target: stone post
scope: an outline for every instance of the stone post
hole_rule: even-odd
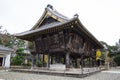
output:
[[[32,60],[31,69],[33,69],[34,65],[34,55],[31,55]]]
[[[109,65],[108,56],[109,53],[106,49],[105,54],[105,69],[109,70],[107,69],[109,69]]]

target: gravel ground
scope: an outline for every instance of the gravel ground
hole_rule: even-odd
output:
[[[103,71],[99,73],[97,73],[93,75],[87,76],[89,77],[81,78],[75,78],[71,77],[57,76],[48,75],[38,74],[24,73],[14,72],[10,72],[2,70],[0,72],[0,80],[120,80],[120,69],[111,69],[113,70]]]

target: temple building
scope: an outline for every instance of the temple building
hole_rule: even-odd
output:
[[[16,34],[15,36],[24,40],[30,41],[34,43],[34,47],[35,47],[34,51],[30,52],[33,54],[33,65],[35,65],[38,60],[42,59],[43,65],[41,66],[45,66],[45,64],[47,64],[46,67],[50,68],[54,66],[55,64],[59,64],[63,65],[63,67],[67,68],[74,67],[78,67],[84,65],[84,60],[87,59],[90,61],[90,65],[93,65],[94,63],[95,58],[95,54],[93,50],[100,49],[104,48],[103,47],[99,41],[84,27],[79,19],[77,14],[72,18],[70,19],[61,14],[54,9],[53,6],[49,5],[47,5],[44,12],[41,17],[35,25],[28,31]],[[37,58],[34,57],[37,56]]]

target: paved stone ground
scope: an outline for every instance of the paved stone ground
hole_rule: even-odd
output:
[[[27,72],[31,73],[29,72],[34,73],[32,72],[37,73],[42,73],[46,74],[47,73],[52,74],[50,73],[56,74],[60,74],[58,73],[63,74],[67,74],[67,75],[71,74],[78,75],[85,74],[85,75],[90,73],[91,74],[96,72],[100,72],[100,71],[105,69],[103,68],[93,67],[91,68],[83,68],[83,70],[79,68],[70,68],[69,70],[65,70],[53,69],[47,70],[49,69],[40,68],[28,69],[24,69],[18,68],[20,69],[14,68],[13,67],[12,71],[19,72]]]
[[[99,73],[97,73],[93,75],[88,76],[83,78],[77,78],[69,77],[59,76],[45,75],[41,74],[43,75],[39,74],[35,74],[27,73],[11,72],[10,72],[2,70],[0,72],[0,80],[120,80],[120,69],[111,69],[107,71],[103,71]]]

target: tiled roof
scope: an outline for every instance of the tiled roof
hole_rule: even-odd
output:
[[[14,50],[10,48],[6,47],[2,45],[0,45],[0,51],[8,51],[13,52]]]
[[[16,37],[22,36],[34,33],[42,31],[48,29],[60,26],[70,22],[76,19],[74,18],[70,20],[65,22],[55,22],[41,26],[40,28],[33,30],[26,31],[18,34],[15,34]]]

